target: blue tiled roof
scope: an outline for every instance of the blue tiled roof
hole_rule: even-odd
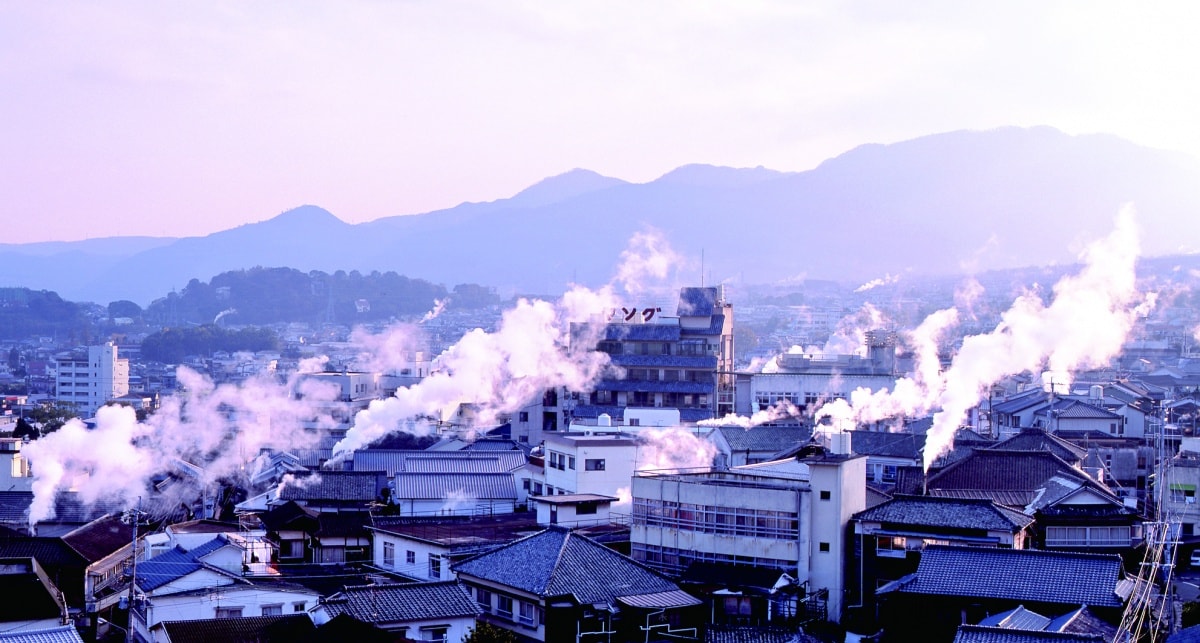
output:
[[[758,426],[747,429],[739,426],[723,426],[715,428],[721,434],[732,451],[736,452],[748,450],[757,451],[781,452],[801,442],[806,443],[812,436],[811,427],[773,426]]]
[[[1022,605],[1014,609],[987,617],[979,622],[980,626],[997,627],[1025,630],[1044,630],[1051,622],[1050,618],[1027,609]]]
[[[456,572],[513,588],[542,597],[571,595],[580,604],[607,602],[614,605],[617,597],[679,590],[678,586],[660,574],[592,540],[561,528],[551,528],[494,550],[466,560],[452,567]]]
[[[655,392],[676,393],[709,394],[714,393],[716,386],[716,382],[657,381],[604,379],[595,385],[594,390]]]
[[[974,625],[963,625],[959,629],[953,643],[1098,643],[1106,641],[1103,637],[1099,635],[1066,633],[1022,630]]]
[[[178,546],[137,565],[137,585],[144,591],[151,591],[203,568],[200,559],[229,544],[222,535],[188,551]]]
[[[1118,584],[1123,578],[1120,556],[1027,550],[937,546],[925,547],[916,574],[905,582],[900,582],[896,590],[903,593],[1011,600],[1030,603],[1052,603],[1101,607],[1120,607],[1123,603],[1116,591]]]
[[[680,340],[680,328],[677,324],[639,323],[612,323],[605,326],[604,339],[612,341],[649,341],[674,342]]]
[[[691,356],[687,355],[638,355],[620,354],[609,356],[612,364],[627,368],[647,367],[693,369],[715,369],[717,365],[717,357],[712,355]]]
[[[691,336],[712,336],[719,335],[723,329],[725,316],[721,314],[712,315],[709,326],[702,328],[681,328],[681,334],[684,338]]]
[[[0,634],[0,643],[83,643],[83,640],[74,626],[70,625],[65,625],[46,629],[33,631],[23,631]]]

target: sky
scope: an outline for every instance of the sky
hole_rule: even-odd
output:
[[[723,2],[497,2],[340,0],[336,2],[0,2],[0,244],[136,235],[198,236],[271,217],[302,204],[320,205],[350,224],[507,197],[546,177],[578,168],[643,183],[688,163],[803,171],[863,143],[892,143],[938,132],[1047,124],[1072,134],[1106,132],[1152,147],[1200,155],[1200,41],[1191,32],[1200,17],[1200,2],[1017,1],[1004,3],[771,1]]]

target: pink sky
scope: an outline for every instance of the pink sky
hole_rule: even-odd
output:
[[[689,162],[802,171],[863,142],[891,142],[948,130],[1048,124],[1071,133],[1108,132],[1151,146],[1200,154],[1199,45],[1190,32],[1200,13],[1193,3],[1039,2],[984,3],[806,2],[345,2],[164,3],[14,2],[0,4],[0,136],[2,242],[15,243],[124,235],[195,236],[270,217],[303,203],[319,204],[350,223],[509,196],[542,178],[579,167],[641,183]]]

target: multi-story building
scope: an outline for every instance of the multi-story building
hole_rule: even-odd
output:
[[[865,458],[813,446],[799,452],[797,457],[722,470],[660,475],[642,472],[632,479],[632,508],[631,549],[633,558],[670,575],[680,575],[694,562],[720,562],[744,567],[784,571],[793,576],[815,600],[811,604],[827,600],[827,617],[836,621],[841,615],[846,585],[844,566],[848,546],[847,527],[853,514],[866,509]]]
[[[73,405],[79,415],[86,417],[92,417],[100,407],[112,400],[129,394],[129,364],[127,359],[118,358],[117,346],[111,342],[102,345],[88,347],[86,351],[78,351],[56,357],[56,397],[60,402]]]

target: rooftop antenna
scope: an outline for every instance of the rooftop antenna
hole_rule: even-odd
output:
[[[700,286],[703,287],[705,286],[705,253],[704,248],[702,248],[701,255],[701,281]]]

